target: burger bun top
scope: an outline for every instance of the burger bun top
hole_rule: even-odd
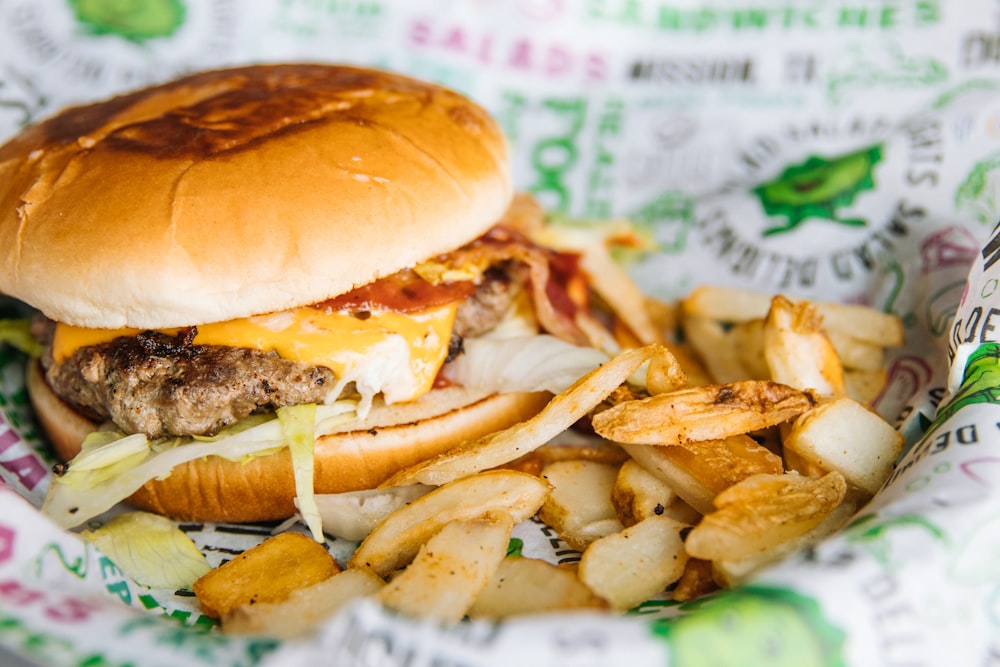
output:
[[[207,72],[91,105],[72,108],[24,131],[0,148],[0,292],[22,299],[57,321],[93,328],[161,328],[195,325],[278,311],[321,301],[455,248],[483,234],[501,215],[512,198],[507,149],[502,132],[486,112],[468,99],[445,88],[381,71],[329,65],[268,65]]]

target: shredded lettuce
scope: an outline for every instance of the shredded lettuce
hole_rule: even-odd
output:
[[[277,414],[284,438],[290,450],[298,508],[315,541],[325,542],[322,527],[322,519],[316,505],[314,490],[314,455],[316,411],[315,403],[278,408]]]
[[[67,473],[53,477],[42,510],[64,529],[72,528],[110,509],[130,496],[150,480],[167,478],[176,466],[208,456],[219,456],[228,460],[239,462],[279,451],[287,445],[279,419],[272,414],[269,419],[246,428],[231,428],[225,437],[204,441],[187,438],[173,438],[150,442],[146,453],[142,453],[134,442],[145,441],[145,436],[126,436],[120,433],[106,432],[92,436],[92,445],[68,463]],[[327,405],[315,406],[315,433],[318,438],[335,425],[348,421],[356,416],[356,401],[344,400]],[[109,452],[99,451],[106,447],[113,446],[129,438],[135,439],[127,447]],[[78,469],[77,478],[73,479],[74,469]],[[80,470],[80,457],[85,462]],[[92,475],[84,480],[80,475]],[[96,466],[102,460],[106,465]]]
[[[44,348],[30,333],[30,319],[0,319],[0,344],[5,343],[9,344],[32,357],[37,358],[42,355]]]
[[[608,361],[608,355],[594,348],[573,345],[551,335],[543,334],[508,338],[493,338],[471,339],[465,341],[464,352],[444,368],[444,377],[457,384],[495,392],[516,392],[547,391],[558,394],[573,384],[577,379]]]
[[[177,590],[190,589],[194,581],[210,570],[211,566],[189,537],[171,520],[161,516],[144,512],[129,512],[116,516],[97,529],[82,532],[82,536],[93,544],[126,574],[138,583],[153,588]]]

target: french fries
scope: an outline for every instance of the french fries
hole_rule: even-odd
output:
[[[540,559],[519,557],[503,559],[487,586],[481,591],[468,611],[469,616],[475,618],[501,619],[524,614],[534,614],[576,609],[608,609],[609,604],[581,581],[574,570],[557,566]]]
[[[795,453],[808,463],[822,469],[838,471],[851,484],[872,496],[876,493],[890,474],[903,446],[903,436],[869,409],[852,399],[844,397],[820,405],[808,411],[795,420],[784,440],[786,450]]]
[[[779,475],[757,475],[734,485],[715,498],[717,510],[705,515],[686,537],[685,548],[690,556],[711,561],[743,558],[759,553],[774,545],[799,537],[819,524],[840,504],[846,493],[846,484],[840,473],[832,472],[818,479],[803,477],[795,473]]]
[[[376,594],[377,599],[388,607],[409,615],[432,619],[445,624],[460,622],[480,591],[485,588],[505,555],[514,520],[511,515],[501,512],[489,512],[476,518],[451,521],[425,543],[411,564]]]
[[[591,543],[584,552],[579,567],[579,578],[592,590],[607,601],[614,609],[627,610],[647,600],[681,577],[688,556],[680,533],[689,526],[665,516],[653,516],[616,533],[610,534]]]
[[[553,487],[538,512],[538,517],[557,532],[562,540],[575,549],[582,551],[593,541],[622,529],[611,497],[619,467],[585,460],[555,462],[542,470],[542,476]]]
[[[619,521],[625,527],[631,526],[647,518],[664,514],[677,497],[672,488],[660,478],[651,473],[634,459],[630,459],[622,464],[618,470],[611,492],[611,501]]]
[[[351,601],[373,595],[385,585],[384,581],[367,569],[346,569],[323,581],[294,590],[282,601],[243,604],[232,609],[222,617],[222,629],[226,634],[241,635],[263,635],[283,639],[293,639],[309,635],[325,620]]]
[[[300,546],[251,551],[199,579],[195,589],[206,612],[221,618],[226,632],[299,637],[351,599],[368,596],[401,613],[447,624],[469,617],[497,619],[571,609],[625,611],[659,594],[683,602],[747,580],[763,567],[840,529],[883,484],[902,448],[902,436],[869,407],[884,386],[886,349],[902,343],[900,319],[864,307],[802,301],[735,289],[698,288],[674,310],[653,300],[646,315],[619,318],[633,331],[620,339],[658,342],[622,352],[560,394],[535,418],[465,445],[397,474],[376,491],[331,498],[330,513],[343,514],[339,531],[363,540],[342,570],[316,568],[308,581],[296,571],[297,591],[273,575],[284,567],[279,561],[303,557]],[[581,556],[577,568],[558,566],[534,558],[504,557],[514,524],[533,518],[544,523]],[[586,416],[599,440],[568,445],[552,439]],[[655,322],[680,325],[692,348],[677,347],[677,356],[666,346],[667,332],[648,329]],[[633,384],[645,365],[645,387]],[[591,259],[599,266],[607,258],[597,251]],[[632,306],[643,300],[629,292]]]
[[[238,607],[258,603],[281,601],[289,597],[293,591],[330,578],[340,571],[339,566],[323,545],[300,533],[284,532],[270,538],[201,576],[192,586],[204,615],[215,618],[223,617]]]
[[[407,564],[430,537],[438,532],[449,522],[474,519],[492,512],[509,514],[515,521],[524,521],[536,513],[548,495],[550,487],[544,480],[528,474],[507,470],[496,470],[457,480],[440,487],[387,516],[376,527],[359,546],[349,562],[349,567],[366,567],[382,577]]]
[[[645,399],[621,403],[595,415],[592,421],[595,433],[619,443],[665,445],[683,445],[690,442],[722,439],[763,429],[788,421],[816,404],[814,395],[778,383],[764,380],[745,380],[725,384],[683,389],[655,395]]]

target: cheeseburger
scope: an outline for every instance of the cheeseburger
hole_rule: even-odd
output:
[[[538,413],[556,387],[496,379],[496,372],[448,373],[455,359],[481,369],[497,363],[497,352],[538,343],[588,352],[612,346],[608,329],[591,312],[586,277],[571,253],[556,252],[530,241],[534,210],[513,197],[505,141],[495,121],[468,99],[441,87],[380,71],[325,65],[276,65],[206,72],[92,105],[72,108],[24,131],[0,148],[0,290],[39,310],[31,328],[45,350],[29,367],[28,386],[37,414],[59,457],[44,511],[69,528],[126,499],[135,506],[184,520],[253,521],[291,517],[311,495],[372,488],[405,466]],[[473,341],[504,341],[491,360],[471,358]]]

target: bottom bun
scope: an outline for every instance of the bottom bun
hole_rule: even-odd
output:
[[[317,495],[374,488],[400,470],[430,458],[461,443],[508,427],[538,413],[550,399],[550,393],[484,394],[457,387],[434,390],[415,403],[374,406],[366,419],[345,425],[345,430],[317,438],[314,457],[314,488]],[[276,454],[255,457],[245,464],[213,456],[177,466],[168,478],[148,482],[127,500],[130,505],[184,521],[250,522],[285,519],[296,513],[294,480],[289,450],[285,448]],[[28,366],[27,386],[36,415],[58,456],[66,462],[78,453],[84,437],[97,426],[67,405],[49,387],[37,362]]]

